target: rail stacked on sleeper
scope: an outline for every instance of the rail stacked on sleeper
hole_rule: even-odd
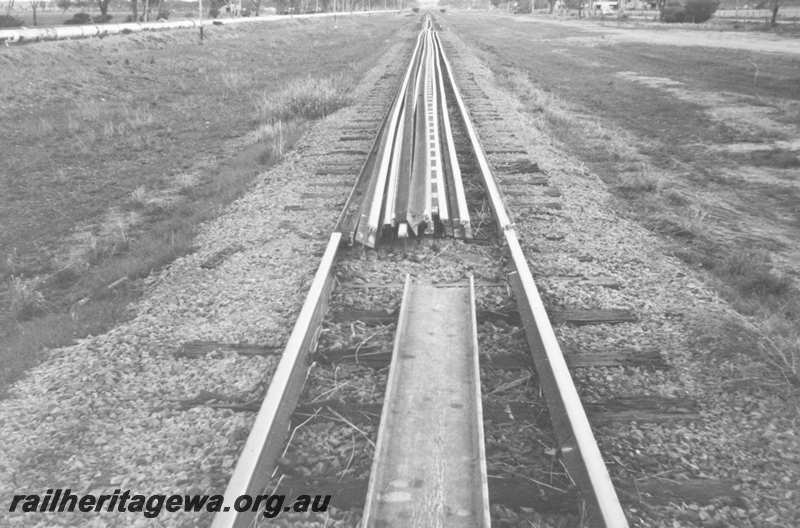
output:
[[[584,410],[486,156],[454,79],[453,71],[430,19],[426,18],[401,85],[338,220],[308,294],[225,493],[226,503],[230,505],[239,494],[260,495],[276,469],[276,461],[286,442],[290,419],[303,387],[310,354],[315,350],[320,327],[333,285],[332,271],[340,245],[359,242],[373,247],[382,236],[423,236],[426,231],[441,235],[468,236],[469,219],[460,178],[446,102],[447,92],[452,93],[492,208],[497,226],[508,248],[515,271],[510,278],[537,374],[547,402],[562,458],[585,499],[587,526],[626,528],[628,524],[607,471]],[[217,513],[213,528],[243,528],[251,525],[255,512],[231,511]],[[402,321],[398,325],[396,349],[408,341]],[[479,508],[474,519],[487,526],[486,508]],[[390,399],[403,392],[394,383],[386,391]],[[459,305],[460,297],[444,296],[441,303]],[[367,498],[367,524],[376,501]],[[485,468],[474,480],[485,487]],[[391,526],[407,526],[405,518],[396,518]],[[474,286],[469,295],[474,313]],[[436,294],[424,292],[419,295],[426,298]],[[412,214],[422,218],[415,225]],[[412,193],[424,199],[411,199]],[[371,483],[381,477],[373,474]],[[448,219],[451,230],[443,226]],[[486,497],[482,491],[474,497]],[[393,361],[391,371],[398,371]]]

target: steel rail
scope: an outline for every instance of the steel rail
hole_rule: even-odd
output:
[[[399,349],[405,328],[407,327],[409,299],[411,283],[411,277],[408,273],[405,280],[393,345],[393,354]],[[398,384],[396,372],[397,368],[396,364],[393,360],[390,364],[385,394],[392,394],[396,392],[396,385]],[[367,497],[371,497],[375,495],[376,491],[375,487],[377,483],[376,475],[377,459],[377,455],[373,460],[368,483]],[[385,451],[385,445],[389,439],[384,435],[379,434],[377,438],[374,450],[376,454]],[[370,518],[373,507],[372,501],[368,499],[365,503],[362,515],[362,519],[366,519]],[[379,428],[388,421],[388,417],[390,413],[388,406],[383,405],[379,423]]]
[[[392,106],[391,115],[386,132],[388,136],[384,146],[377,174],[376,183],[367,219],[366,230],[366,235],[362,234],[364,230],[360,229],[355,239],[368,247],[374,247],[381,225],[381,213],[388,174],[397,134],[398,123],[403,103],[403,97],[397,96]],[[407,68],[398,94],[404,94],[407,88],[414,64],[414,58],[419,45],[420,35],[414,55]]]
[[[316,347],[321,324],[333,285],[332,270],[341,241],[342,233],[334,232],[330,238],[299,315],[271,381],[266,394],[224,494],[225,504],[230,510],[217,513],[213,519],[212,528],[245,528],[250,526],[257,512],[253,511],[237,512],[233,506],[237,497],[245,494],[254,496],[262,493],[273,472],[287,437],[291,418],[302,391],[308,365],[307,358]]]
[[[359,209],[355,227],[354,240],[362,244],[366,245],[370,233],[368,221],[371,209],[376,197],[382,197],[381,189],[378,188],[378,179],[377,174],[382,153],[387,148],[387,144],[390,140],[390,135],[388,131],[391,126],[391,111],[387,116],[384,128],[378,138],[378,147],[373,157],[373,165],[370,170],[366,184],[366,188],[359,205]]]
[[[490,505],[488,486],[488,470],[485,451],[485,445],[484,419],[483,415],[479,351],[477,314],[477,303],[474,276],[470,273],[469,280],[471,315],[471,337],[473,353],[472,363],[473,369],[471,377],[473,384],[472,389],[475,399],[478,403],[476,410],[476,418],[478,426],[476,428],[476,451],[474,455],[478,461],[480,475],[481,479],[479,503]],[[482,525],[487,527],[491,526],[490,508],[485,508]]]
[[[415,89],[407,91],[404,98],[405,118],[403,127],[404,133],[399,158],[399,168],[397,192],[394,205],[395,213],[395,221],[397,225],[397,238],[406,238],[408,234],[408,226],[406,217],[410,195],[410,175],[413,168],[414,140],[414,132],[416,128],[416,111],[419,71],[416,67],[412,85]],[[417,57],[418,62],[421,57]]]
[[[407,110],[405,106],[405,97],[403,97],[403,106],[398,120],[394,151],[389,171],[384,212],[382,226],[384,230],[393,228],[396,224],[397,220],[396,209],[396,200],[398,191],[400,166],[401,157],[400,153],[402,146],[398,146],[398,141],[401,145],[404,137],[405,118],[405,114]]]
[[[413,280],[407,275],[398,319],[375,450],[361,524],[362,528],[417,526],[426,527],[440,526],[474,528],[491,526],[482,408],[474,283],[472,276],[467,284],[434,285]]]
[[[438,37],[435,41],[438,57],[436,62],[437,68],[437,78],[439,83],[442,119],[448,156],[450,163],[449,172],[452,183],[452,190],[455,195],[455,200],[457,211],[458,226],[453,228],[460,228],[465,238],[472,238],[469,212],[460,167],[457,156],[447,103],[447,98],[442,70],[442,62],[443,52]]]
[[[472,146],[478,145],[482,153],[483,151],[476,131],[469,116],[468,111],[452,74],[452,69],[440,41],[438,34],[434,35],[441,51],[441,57],[445,67],[446,77],[453,93],[464,125]],[[487,178],[484,177],[484,184],[491,203],[496,221],[501,232],[512,226],[510,218],[503,204],[503,200],[499,189],[493,177]],[[492,175],[488,161],[484,155],[478,156],[476,151],[476,157],[482,175]]]
[[[247,17],[224,19],[211,18],[199,20],[193,19],[158,22],[135,22],[115,24],[93,24],[85,25],[6,29],[0,30],[0,43],[13,44],[30,43],[44,41],[98,37],[116,34],[124,34],[137,32],[196,28],[214,25],[226,25],[257,22],[269,22],[287,20],[294,18],[322,18],[334,16],[357,15],[367,15],[378,12],[396,13],[400,10],[380,10],[374,11],[323,13],[288,15],[267,15],[256,17]]]
[[[353,243],[361,209],[371,175],[375,165],[376,159],[387,124],[389,115],[387,111],[382,119],[369,150],[369,154],[362,164],[358,177],[353,185],[337,220],[334,231],[342,233],[343,242],[349,245]]]
[[[446,231],[448,229],[452,230],[446,196],[445,181],[446,177],[443,171],[439,123],[438,79],[436,73],[437,52],[433,38],[429,36],[430,42],[429,62],[426,69],[427,80],[426,85],[426,113],[428,137],[428,171],[427,186],[429,190],[429,208],[431,219],[430,232],[433,232],[435,217],[444,225]]]
[[[425,96],[424,92],[425,76],[423,58],[421,62],[414,93],[415,101],[415,128],[413,134],[413,143],[411,173],[409,179],[408,201],[406,211],[406,223],[408,228],[416,237],[424,234],[417,231],[421,223],[431,220],[425,216],[428,203],[427,198],[428,191],[426,183],[427,174],[426,135],[426,125],[424,112],[425,106]],[[427,54],[428,46],[427,29],[423,30],[425,36],[423,43],[424,49],[423,53]]]
[[[513,261],[516,272],[511,278],[537,373],[550,411],[551,420],[560,446],[560,450],[571,476],[580,489],[588,505],[587,519],[590,526],[601,526],[607,528],[627,528],[628,524],[570,373],[522,249],[476,131],[454,79],[453,71],[436,34],[449,83],[454,95],[486,188],[497,222],[503,233]]]

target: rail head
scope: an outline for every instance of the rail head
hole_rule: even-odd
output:
[[[571,475],[589,504],[588,513],[589,526],[609,528],[627,528],[628,524],[567,365],[515,232],[507,229],[505,237],[516,271],[510,278],[535,367],[550,413],[552,424],[559,442],[560,453]]]
[[[482,512],[482,526],[491,527],[491,518],[490,501],[488,487],[488,471],[485,450],[485,440],[483,412],[482,405],[476,405],[477,425],[475,433],[477,442],[475,457],[479,466],[480,480],[480,488],[477,492],[476,503],[487,505]],[[478,333],[477,312],[477,305],[474,276],[469,274],[471,338],[473,355],[472,362],[473,368],[472,377],[474,397],[476,402],[482,402]]]

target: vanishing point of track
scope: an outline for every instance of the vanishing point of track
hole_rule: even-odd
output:
[[[373,251],[374,246],[400,247],[451,238],[465,249],[484,232],[498,239],[509,262],[507,280],[518,310],[541,390],[545,397],[560,458],[581,494],[585,526],[626,527],[626,520],[504,202],[431,18],[426,17],[401,85],[327,245],[311,286],[226,490],[227,504],[243,494],[258,495],[268,486],[286,446],[292,416],[302,394],[336,282],[334,269],[343,252]],[[412,278],[408,270],[400,278],[404,282],[387,383],[362,520],[362,526],[488,526],[490,522],[476,314],[476,285],[471,275],[465,282],[432,284],[423,275]],[[470,214],[469,200],[477,193],[489,204],[495,230],[483,228]],[[216,514],[214,528],[250,526],[256,513],[229,511]],[[462,175],[465,156],[475,168],[475,183]]]

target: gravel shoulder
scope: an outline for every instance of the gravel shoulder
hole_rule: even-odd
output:
[[[398,66],[414,36],[411,23],[397,34],[400,38],[367,74],[354,94],[357,102],[314,125],[282,163],[260,176],[254,189],[229,207],[219,218],[203,226],[196,243],[197,250],[146,280],[147,293],[133,308],[136,315],[128,322],[104,334],[84,339],[77,345],[53,351],[48,359],[15,384],[0,406],[0,494],[5,505],[15,492],[41,493],[48,488],[63,487],[82,492],[107,493],[118,487],[142,493],[222,493],[255,414],[191,405],[196,396],[211,393],[217,398],[245,401],[260,393],[277,362],[277,357],[249,357],[214,351],[196,360],[173,356],[183,343],[195,340],[281,346],[288,336],[335,219],[377,127],[397,81]],[[103,513],[92,515],[13,514],[0,518],[0,526],[207,526],[209,514],[164,514],[153,520],[135,514]],[[364,129],[363,140],[341,142],[342,129]],[[307,221],[311,211],[316,221]]]

